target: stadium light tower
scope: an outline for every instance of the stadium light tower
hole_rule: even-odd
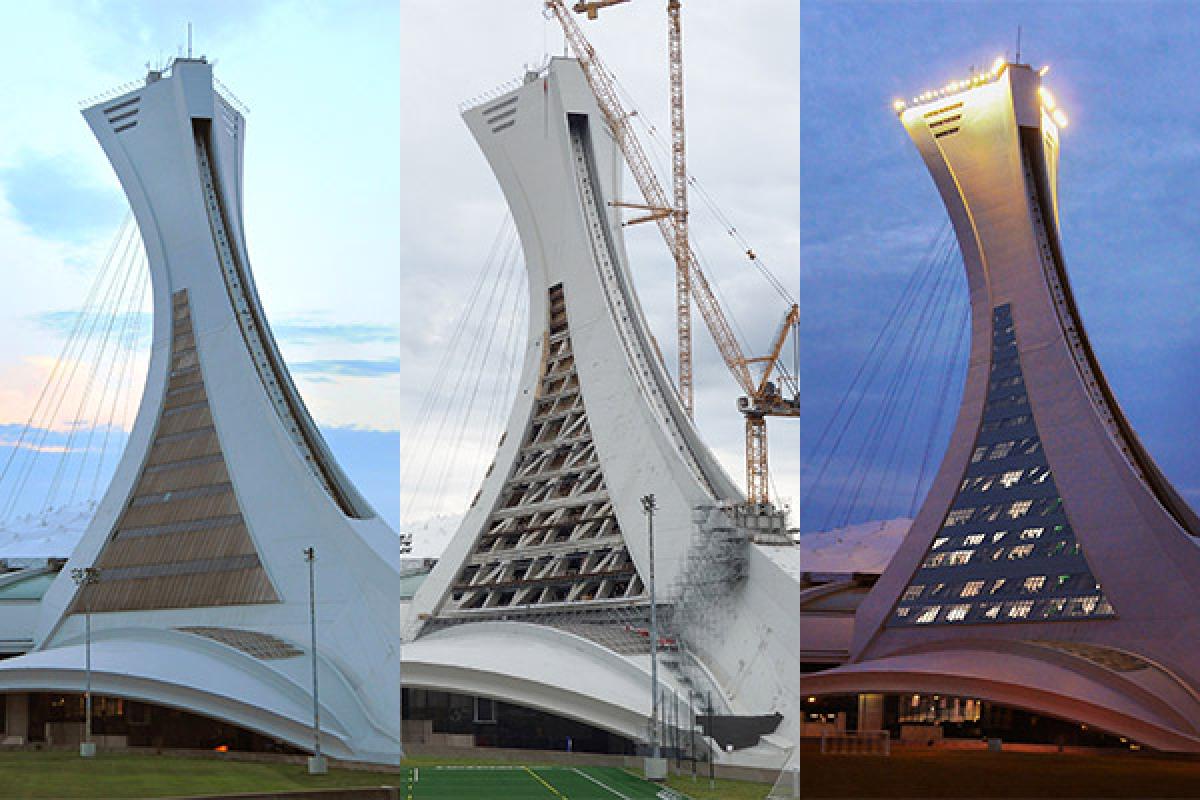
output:
[[[651,756],[645,761],[645,776],[651,780],[664,780],[666,763],[661,756],[658,729],[659,707],[659,693],[657,653],[659,639],[655,585],[654,534],[654,516],[657,506],[655,494],[647,494],[641,498],[643,509],[647,517],[647,528],[649,559],[648,574],[648,584],[650,611],[650,641],[652,699],[650,729]]]
[[[80,757],[89,758],[94,757],[96,748],[92,738],[91,645],[91,632],[90,605],[84,604],[85,628],[85,719],[84,739],[80,746]],[[79,588],[99,583],[100,577],[100,569],[93,566],[81,568],[75,568],[71,570],[71,578]]]
[[[308,759],[308,773],[314,775],[327,774],[327,763],[321,752],[319,710],[318,675],[315,595],[315,549],[311,546],[302,551],[308,566],[309,599],[310,621],[310,640],[312,675],[313,727],[314,755]]]

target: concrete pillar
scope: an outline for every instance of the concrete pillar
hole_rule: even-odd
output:
[[[858,731],[878,731],[883,729],[884,705],[884,698],[882,694],[859,694],[858,699]]]

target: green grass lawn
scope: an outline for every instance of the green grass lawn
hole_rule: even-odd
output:
[[[1200,798],[1200,761],[1172,759],[1148,754],[1118,752],[1110,755],[968,751],[934,751],[900,751],[888,756],[826,756],[804,753],[801,759],[801,793],[804,798],[914,798],[1091,797]]]
[[[0,752],[0,798],[137,798],[282,790],[304,788],[398,785],[401,776],[333,769],[327,776],[308,776],[304,765],[256,763],[103,753],[90,760],[81,759],[75,751],[25,752]]]
[[[326,776],[308,776],[305,765],[257,763],[158,756],[101,753],[93,760],[82,760],[75,752],[0,752],[0,798],[146,798],[314,788],[397,786],[404,800],[419,800],[643,800],[658,800],[663,788],[647,782],[630,771],[606,767],[523,766],[508,764],[482,764],[459,760],[412,759],[397,773],[379,773],[334,769]],[[763,800],[770,788],[761,784],[721,781],[711,790],[703,775],[695,783],[687,776],[672,778],[668,784],[682,800]]]

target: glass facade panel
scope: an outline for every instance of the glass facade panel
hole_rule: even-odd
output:
[[[1043,450],[1026,392],[1009,305],[1001,305],[993,310],[992,366],[985,410],[967,471],[932,546],[886,624],[897,627],[950,624],[985,624],[1104,617],[1116,614],[1092,574],[1072,530]]]

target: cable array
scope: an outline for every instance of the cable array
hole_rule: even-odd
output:
[[[0,443],[0,521],[6,523],[18,514],[43,514],[84,501],[96,502],[120,454],[120,446],[132,424],[131,412],[141,386],[134,378],[143,367],[151,317],[146,309],[149,272],[137,227],[129,215],[114,238],[79,311],[71,315],[69,333],[31,410],[15,439]]]
[[[969,307],[960,256],[948,223],[936,234],[924,258],[917,265],[832,414],[819,433],[808,460],[811,478],[804,480],[803,504],[809,522],[820,519],[819,530],[828,531],[886,516],[914,515],[931,479],[934,455],[945,447],[952,421],[948,400],[962,387],[967,359]]]
[[[454,325],[435,374],[426,391],[411,429],[402,437],[401,508],[405,527],[464,505],[450,502],[463,487],[477,486],[495,453],[494,446],[505,424],[521,368],[528,308],[528,293],[520,245],[511,217],[505,217]]]

